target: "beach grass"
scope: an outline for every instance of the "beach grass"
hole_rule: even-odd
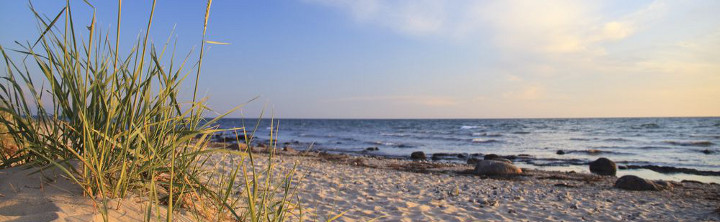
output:
[[[252,152],[209,148],[210,138],[215,132],[232,131],[246,135],[247,128],[220,129],[215,126],[218,120],[241,107],[219,114],[214,118],[204,118],[211,110],[206,106],[204,98],[197,98],[197,92],[205,44],[214,42],[205,39],[212,1],[207,2],[200,53],[196,62],[190,63],[190,53],[178,62],[170,40],[160,48],[149,41],[149,31],[152,26],[155,4],[153,0],[144,35],[132,45],[119,47],[122,1],[118,1],[117,27],[114,38],[98,29],[95,12],[88,26],[75,24],[69,0],[64,8],[51,16],[44,16],[29,5],[41,29],[39,38],[17,44],[18,49],[8,49],[0,45],[0,49],[6,68],[0,88],[0,144],[2,148],[0,168],[28,165],[59,169],[84,189],[85,195],[92,197],[104,220],[108,221],[108,200],[127,197],[132,194],[147,197],[146,220],[160,219],[171,221],[178,208],[185,208],[201,220],[283,221],[291,211],[297,211],[294,171],[279,172],[270,164],[262,169],[256,169]],[[192,101],[180,102],[181,84],[189,80],[194,80]],[[219,161],[230,161],[230,165],[220,166],[223,170],[212,164]],[[252,141],[241,141],[238,136],[238,143],[252,144]],[[165,208],[166,215],[160,215],[160,208]],[[272,142],[268,150],[274,150],[276,144]]]

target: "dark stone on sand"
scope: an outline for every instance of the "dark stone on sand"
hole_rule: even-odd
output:
[[[699,181],[693,180],[682,180],[681,183],[691,183],[700,184],[704,184],[704,183]]]
[[[506,156],[501,156],[501,158],[504,158],[510,160],[514,160],[518,158],[518,156],[512,155],[508,155]]]
[[[492,159],[494,161],[498,161],[512,164],[513,163],[512,161],[508,159],[502,158],[498,157],[500,158],[496,158]]]
[[[377,151],[380,149],[377,147],[369,147],[364,150],[368,151]]]
[[[495,154],[488,154],[486,155],[485,155],[483,159],[486,160],[490,160],[501,157]]]
[[[622,170],[628,169],[628,167],[624,165],[620,165],[619,167],[618,165],[618,169],[624,169]]]
[[[555,153],[559,155],[563,155],[566,153],[562,150],[559,150]]]
[[[600,175],[606,175],[615,176],[616,174],[617,169],[616,164],[612,161],[608,159],[603,157],[591,162],[590,161],[589,167],[591,172]]]
[[[714,153],[714,152],[708,149],[706,149],[701,152],[705,154],[710,154]]]
[[[514,163],[510,160],[512,159],[516,159],[518,157],[513,155],[505,156],[501,156],[494,154],[487,154],[489,155],[485,155],[483,159],[486,160],[492,160],[509,163],[511,164]]]
[[[282,150],[286,152],[296,152],[296,150],[290,146],[284,146]]]
[[[615,183],[614,187],[620,189],[636,191],[657,191],[661,190],[661,186],[657,185],[655,182],[648,180],[632,175],[626,175],[619,178]]]
[[[476,164],[476,163],[481,160],[477,158],[472,157],[474,158],[470,158],[467,160],[467,164],[472,165]]]
[[[504,176],[521,174],[522,170],[514,165],[509,163],[493,160],[479,160],[476,164],[474,171],[475,175],[498,176]]]
[[[424,152],[420,151],[416,151],[416,152],[411,153],[411,159],[416,160],[425,160],[426,158],[426,156]]]

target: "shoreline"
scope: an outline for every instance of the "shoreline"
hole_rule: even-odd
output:
[[[625,161],[615,161],[618,166],[618,171],[621,175],[630,174],[638,174],[655,179],[673,180],[679,182],[683,180],[690,180],[701,181],[707,183],[720,183],[720,171],[696,169],[680,166],[657,165],[648,161],[632,163]],[[529,168],[544,170],[572,171],[589,173],[588,165],[592,160],[587,160],[579,158],[543,158],[534,156],[529,154],[518,153],[507,155],[499,155],[503,158],[508,159],[517,164],[518,163]],[[336,154],[346,154],[358,156],[373,156],[394,159],[411,160],[410,155],[394,155],[379,153],[379,147],[369,147],[357,150],[348,150],[314,146],[314,143],[305,143],[294,140],[278,142],[278,147],[290,147],[301,151],[310,150],[313,152],[326,152]],[[441,152],[439,153],[426,153],[428,161],[444,163],[456,163],[460,164],[467,163],[468,159],[477,158],[481,159],[486,155],[494,155],[496,154],[470,153],[459,153]],[[264,146],[270,142],[266,140],[252,141],[253,146]],[[234,139],[223,138],[215,141],[234,143]],[[596,153],[595,158],[606,157],[600,152]],[[584,152],[593,152],[591,150]]]
[[[298,198],[302,207],[302,221],[325,220],[342,213],[338,221],[366,221],[376,219],[380,221],[462,221],[472,220],[503,221],[542,221],[553,220],[576,221],[584,220],[599,221],[638,220],[667,221],[720,221],[720,184],[691,181],[670,182],[672,189],[657,191],[629,191],[613,187],[617,177],[574,172],[549,171],[523,168],[521,175],[500,177],[478,176],[473,174],[473,166],[466,164],[399,159],[374,156],[361,156],[320,152],[301,151],[290,148],[274,148],[273,163],[279,172],[296,169]],[[43,182],[41,174],[27,175],[32,169],[25,169],[21,166],[0,170],[0,220],[66,219],[84,221],[97,220],[99,216],[90,199],[82,195],[82,190],[61,175],[50,181]],[[110,211],[110,217],[133,219],[142,218],[144,210],[142,198],[132,197],[121,201],[121,208]],[[256,167],[267,167],[269,154],[268,148],[252,147]],[[234,166],[224,155],[211,156],[211,166]],[[227,143],[210,143],[211,149],[246,149],[246,147]],[[191,219],[193,215],[179,213],[177,220]],[[300,219],[298,214],[291,214],[289,219],[293,221]],[[20,207],[25,205],[43,206],[31,209]],[[44,188],[39,188],[34,184],[39,182]]]
[[[613,221],[626,220],[683,221],[720,220],[720,184],[691,181],[672,182],[674,189],[659,191],[628,191],[612,187],[618,177],[582,173],[538,170],[523,168],[523,175],[508,177],[496,177],[478,176],[472,174],[472,166],[463,164],[405,160],[380,157],[371,157],[298,151],[290,149],[278,149],[276,162],[287,169],[291,163],[298,163],[298,173],[305,175],[300,184],[300,196],[308,211],[319,217],[347,211],[340,221],[364,221],[373,219],[407,221],[465,221],[469,218],[494,221],[509,221],[528,220],[533,221],[556,220],[574,221],[587,220]],[[267,157],[266,151],[257,150],[259,155]]]

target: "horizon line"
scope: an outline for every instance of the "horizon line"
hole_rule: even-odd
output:
[[[620,116],[610,117],[476,117],[464,117],[454,118],[450,117],[430,118],[370,118],[356,117],[358,118],[350,117],[330,117],[326,118],[310,117],[295,117],[277,118],[243,117],[225,117],[220,119],[258,119],[269,120],[274,119],[297,120],[486,120],[521,119],[623,119],[636,118],[641,119],[664,118],[720,118],[720,115],[716,116],[654,116],[632,117],[624,117]],[[209,119],[215,118],[217,117],[203,117]]]

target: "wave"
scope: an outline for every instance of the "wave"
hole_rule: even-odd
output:
[[[376,141],[371,143],[375,145],[380,145],[393,147],[400,148],[411,148],[416,146],[408,144],[401,143],[389,142],[380,141]]]
[[[663,149],[672,149],[671,147],[657,146],[596,146],[591,148],[596,149],[640,149],[644,150]]]
[[[476,136],[493,137],[500,137],[504,135],[497,133],[472,133],[472,136]]]
[[[532,132],[524,131],[518,131],[514,132],[511,133],[515,134],[529,134]]]
[[[633,155],[630,153],[621,152],[609,151],[594,149],[589,149],[587,150],[572,150],[564,152],[566,153],[579,153],[589,155],[599,155],[603,154],[618,155]]]
[[[608,139],[603,139],[603,141],[608,141],[619,142],[630,141],[629,139],[619,138],[606,138]]]
[[[633,126],[630,128],[635,129],[656,129],[661,128],[661,126],[657,124],[653,123],[646,123],[637,126]]]
[[[380,133],[381,136],[385,136],[400,137],[408,137],[409,135],[410,134],[396,133]]]
[[[684,146],[696,146],[705,147],[714,145],[715,144],[709,141],[663,141],[666,143],[671,145]]]
[[[476,143],[490,143],[501,142],[503,141],[492,139],[485,139],[475,138],[471,140],[473,141],[471,142]]]
[[[480,127],[478,126],[470,126],[464,125],[459,128],[461,129],[476,129]]]
[[[590,141],[593,139],[587,138],[571,138],[568,140],[577,141]]]

